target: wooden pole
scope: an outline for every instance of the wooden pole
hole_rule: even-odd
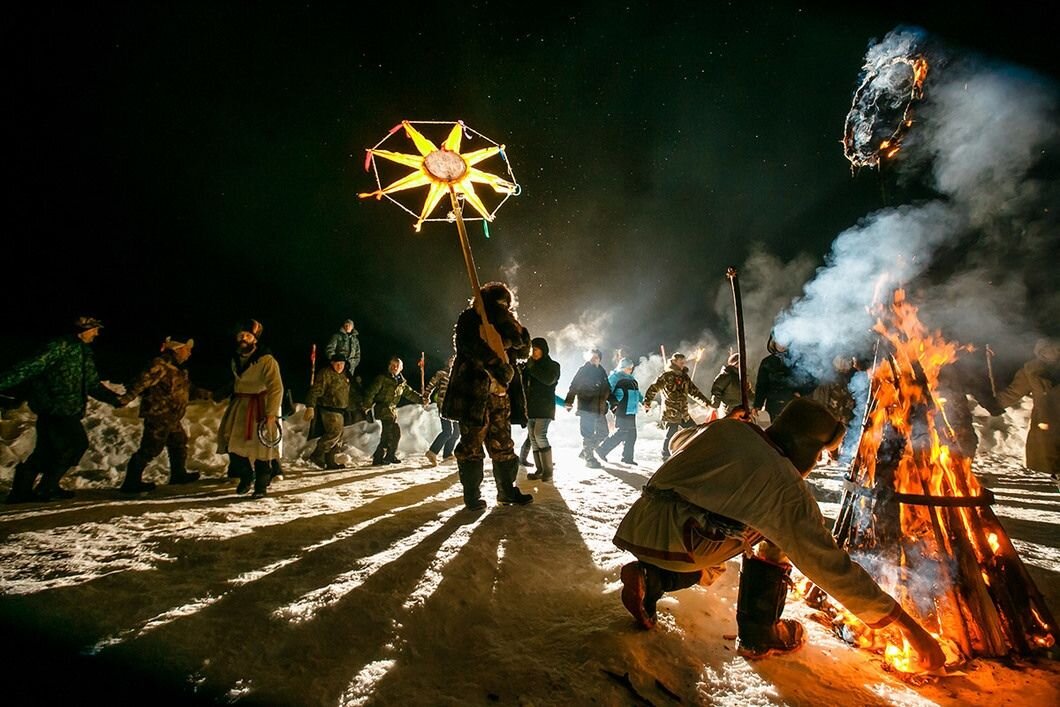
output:
[[[310,357],[311,365],[310,386],[312,387],[315,382],[316,354],[316,343],[312,344]]]
[[[738,280],[737,270],[733,267],[729,267],[726,274],[730,281],[733,296],[737,342],[739,358],[739,377],[741,389],[741,404],[746,414],[750,419],[751,411],[749,397],[749,383],[747,374],[746,353],[746,343],[742,307],[742,300]]]
[[[484,304],[481,294],[481,288],[468,237],[462,215],[462,209],[454,189],[451,185],[449,189],[451,199],[451,203],[458,229],[464,259],[473,295],[474,305],[482,323],[480,327],[480,334],[493,351],[504,363],[508,363],[508,357],[499,334],[493,325],[488,321]]]

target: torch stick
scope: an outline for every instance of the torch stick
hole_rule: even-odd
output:
[[[314,343],[311,348],[310,360],[311,364],[310,387],[314,386],[315,380],[316,356],[316,344]]]
[[[997,394],[994,374],[992,366],[992,360],[995,354],[989,345],[985,345],[987,368],[992,394],[996,398]]]
[[[737,270],[733,267],[729,267],[726,274],[730,281],[733,296],[737,342],[739,357],[739,376],[741,391],[741,404],[749,420],[751,415],[751,410],[749,400],[749,386],[746,362],[746,343],[742,310],[742,300],[738,280]]]
[[[694,380],[695,374],[700,360],[703,353],[703,349],[701,346],[697,351],[696,359],[695,359],[690,377],[690,379]]]
[[[421,352],[421,357],[418,364],[420,369],[421,385],[421,398],[425,396],[425,352]]]
[[[480,334],[483,339],[504,363],[508,364],[508,358],[499,334],[493,325],[488,321],[484,304],[481,294],[481,288],[468,237],[462,215],[462,209],[454,188],[450,185],[449,191],[454,215],[457,225],[464,258],[472,290],[475,308],[479,315],[482,323],[480,327]]]

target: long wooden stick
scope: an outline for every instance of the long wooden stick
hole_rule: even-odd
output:
[[[741,390],[741,403],[746,415],[750,418],[751,411],[749,400],[749,383],[747,374],[746,353],[746,343],[742,307],[742,300],[738,280],[737,270],[733,267],[729,267],[726,274],[730,281],[733,296],[739,363],[738,367]]]
[[[450,186],[450,194],[452,207],[458,229],[461,245],[474,300],[474,305],[482,323],[480,327],[480,334],[493,351],[504,363],[508,363],[508,358],[499,334],[493,325],[488,321],[483,299],[481,295],[481,288],[468,237],[462,215],[462,209],[454,189]]]

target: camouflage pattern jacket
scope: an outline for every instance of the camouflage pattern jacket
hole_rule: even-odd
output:
[[[724,415],[729,411],[742,404],[742,392],[740,387],[739,372],[737,367],[724,364],[712,384],[710,404],[719,410],[720,414]],[[748,395],[753,397],[753,391],[749,389]]]
[[[449,371],[446,369],[440,369],[431,378],[427,384],[426,389],[426,394],[429,400],[435,402],[440,410],[444,402],[449,383]]]
[[[467,307],[458,318],[454,333],[454,345],[456,356],[452,369],[450,383],[441,411],[443,417],[474,427],[484,426],[486,422],[486,411],[491,389],[491,382],[503,387],[510,400],[511,415],[509,420],[514,424],[527,424],[526,405],[521,376],[516,376],[513,364],[517,359],[526,359],[530,352],[530,335],[509,310],[498,314],[498,321],[492,321],[501,338],[510,363],[504,363],[480,336],[481,318],[473,307]]]
[[[31,409],[38,414],[82,417],[85,412],[87,397],[91,396],[112,405],[117,404],[117,395],[101,384],[90,347],[75,336],[71,335],[50,342],[39,355],[21,362],[8,371],[0,375],[0,391],[29,380],[30,388],[28,397]]]
[[[373,409],[376,420],[395,421],[397,414],[396,408],[402,399],[418,403],[423,402],[418,392],[414,391],[402,375],[392,376],[388,374],[382,374],[376,377],[365,393],[364,402],[365,406]]]
[[[139,416],[143,418],[151,418],[182,419],[185,414],[192,390],[187,370],[180,366],[169,352],[165,352],[153,360],[148,368],[139,374],[127,388],[126,393],[119,397],[119,402],[124,405],[141,395]]]
[[[679,424],[691,419],[688,409],[688,398],[692,397],[709,406],[710,401],[692,382],[685,369],[680,369],[672,365],[669,369],[660,375],[645,393],[645,404],[653,401],[658,393],[662,392],[665,396],[662,419],[664,424]]]
[[[336,412],[345,411],[350,405],[350,384],[344,373],[338,373],[330,366],[326,366],[317,372],[313,385],[309,390],[305,403],[308,408],[318,407]]]

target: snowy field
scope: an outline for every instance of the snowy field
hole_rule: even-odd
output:
[[[83,704],[103,698],[115,704],[208,703],[319,705],[841,705],[1060,705],[1058,662],[975,661],[960,675],[912,687],[882,668],[880,657],[851,648],[807,620],[808,644],[793,655],[750,663],[735,654],[737,562],[711,588],[695,587],[662,600],[658,627],[649,633],[637,629],[619,601],[618,569],[631,558],[610,544],[614,530],[659,460],[658,412],[642,418],[635,467],[612,462],[590,471],[578,459],[577,418],[562,411],[549,434],[557,452],[555,485],[519,481],[536,499],[530,507],[497,507],[489,471],[483,488],[490,507],[480,515],[463,511],[455,463],[429,468],[420,456],[439,426],[434,411],[401,407],[403,464],[367,467],[379,428],[362,424],[347,429],[346,471],[322,472],[308,467],[303,423],[295,422],[286,431],[286,474],[261,501],[237,497],[212,446],[222,406],[201,402],[190,409],[191,469],[203,472],[203,481],[129,499],[114,490],[140,435],[135,408],[115,411],[94,405],[86,422],[93,448],[63,484],[79,491],[73,501],[0,507],[0,611],[5,659],[4,703]],[[1053,481],[1018,464],[1026,409],[991,424],[974,468],[999,499],[995,509],[1054,613],[1060,612],[1060,498]],[[8,414],[0,447],[0,492],[7,494],[14,464],[33,447],[32,416],[24,410]],[[810,477],[826,515],[833,516],[839,505],[840,470],[822,466]],[[147,469],[146,480],[165,481],[165,454]],[[806,618],[810,610],[792,599],[785,615]]]

